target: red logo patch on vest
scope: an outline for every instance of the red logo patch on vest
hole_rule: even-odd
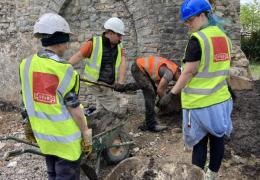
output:
[[[223,37],[211,37],[212,41],[214,52],[213,50],[214,56],[214,62],[225,61],[229,60],[228,45],[226,39]]]
[[[57,76],[52,74],[37,72],[33,72],[33,98],[35,101],[47,104],[56,104],[56,92],[59,82],[59,80]]]

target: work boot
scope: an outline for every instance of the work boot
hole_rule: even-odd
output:
[[[155,125],[151,128],[147,129],[150,131],[155,132],[159,132],[167,129],[168,127],[164,125],[161,125],[157,124]]]
[[[204,179],[209,180],[218,180],[218,173],[216,172],[211,171],[208,167],[206,174],[206,178]]]
[[[142,125],[141,125],[137,128],[143,131],[144,131],[159,132],[164,130],[168,128],[167,126],[163,125],[159,125],[157,124],[152,127],[148,127],[148,126],[144,124]]]
[[[145,124],[141,124],[143,125],[138,126],[138,130],[139,129],[142,131],[147,131],[148,129],[148,128]]]

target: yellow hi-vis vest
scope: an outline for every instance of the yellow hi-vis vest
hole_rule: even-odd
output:
[[[197,32],[191,34],[191,36],[196,37],[199,41],[202,53],[199,68],[197,73],[186,86],[182,91],[181,95],[182,103],[182,108],[187,109],[201,108],[223,102],[231,97],[230,92],[229,94],[227,83],[227,79],[229,75],[230,64],[231,58],[231,43],[230,41],[223,31],[222,31],[216,26],[210,26]]]
[[[22,89],[23,101],[28,114],[34,135],[42,153],[49,155],[54,155],[64,159],[74,161],[80,158],[81,152],[81,132],[74,120],[72,118],[65,105],[63,100],[65,95],[69,92],[74,89],[76,94],[78,93],[79,87],[79,77],[70,64],[59,62],[52,59],[40,57],[36,54],[24,59],[23,59],[20,65],[20,76]]]
[[[102,36],[94,36],[93,39],[93,46],[91,56],[90,58],[86,60],[85,68],[84,73],[84,78],[85,78],[90,81],[95,82],[99,79],[100,70],[101,66],[103,50],[103,45]],[[122,45],[121,43],[117,45],[117,48],[118,52],[115,67],[115,81],[119,80],[118,79],[119,73],[119,67],[121,63],[121,53]],[[90,83],[86,83],[86,84],[91,85]]]

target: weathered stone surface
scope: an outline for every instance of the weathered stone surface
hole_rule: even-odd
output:
[[[95,34],[102,34],[104,21],[112,16],[118,16],[124,21],[126,28],[126,35],[123,42],[128,60],[133,60],[137,57],[153,54],[157,54],[173,60],[178,61],[183,57],[184,49],[188,40],[187,30],[179,20],[179,8],[182,0],[173,1],[163,0],[136,1],[132,0],[59,0],[52,1],[50,0],[43,1],[37,0],[24,0],[14,1],[0,0],[0,62],[0,82],[1,88],[0,99],[17,104],[20,89],[19,84],[18,69],[21,59],[37,51],[40,47],[40,43],[32,36],[33,26],[39,15],[48,12],[56,12],[62,15],[69,23],[74,34],[71,39],[71,47],[65,55],[66,59],[76,52],[84,42]],[[240,39],[239,10],[239,0],[226,1],[222,0],[220,1],[213,1],[217,13],[231,22],[227,27],[227,31],[231,38],[234,45],[240,45]],[[232,66],[236,68],[233,73],[237,76],[240,76],[251,79],[248,69],[248,62],[244,56],[238,54],[242,52],[235,48],[232,58]],[[138,99],[131,102],[142,102],[142,96],[140,93],[135,96],[130,96],[130,98]],[[81,74],[83,71],[83,62],[76,66]],[[132,79],[128,71],[127,81]],[[81,90],[81,94],[85,95],[85,91]]]
[[[193,165],[184,163],[164,162],[158,162],[156,161],[152,158],[137,157],[133,157],[125,160],[120,163],[106,176],[105,180],[124,179],[134,179],[138,180],[145,179],[159,179],[157,180],[166,179],[176,179],[195,180],[199,180],[204,179],[204,172],[200,168]]]
[[[231,76],[230,79],[229,83],[230,83],[231,88],[234,90],[249,90],[253,88],[253,85],[252,80],[241,77],[235,76]]]

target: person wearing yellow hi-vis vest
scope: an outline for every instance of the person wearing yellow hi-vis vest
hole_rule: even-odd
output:
[[[87,58],[85,63],[84,72],[84,77],[87,81],[109,84],[107,85],[123,84],[125,76],[126,70],[125,50],[122,46],[122,38],[124,34],[124,23],[120,19],[116,17],[112,17],[104,23],[105,32],[100,36],[94,36],[89,40],[81,47],[79,51],[72,56],[69,61],[73,65],[77,63],[81,60]],[[113,90],[109,88],[88,83],[86,83],[89,94],[94,95],[97,101],[97,109],[96,113],[101,112],[101,109],[105,109],[120,118],[124,116],[126,112],[126,108],[119,106],[119,98],[115,96],[115,94]]]
[[[183,132],[184,140],[186,145],[193,148],[192,157],[192,163],[204,170],[207,156],[207,145],[209,139],[210,149],[210,159],[206,174],[206,179],[217,179],[217,173],[220,167],[224,152],[224,135],[230,135],[233,128],[231,118],[233,103],[228,87],[227,80],[229,77],[229,73],[231,57],[231,52],[232,46],[230,40],[221,28],[220,22],[212,12],[211,4],[206,0],[184,0],[180,12],[181,19],[188,28],[191,35],[185,52],[185,56],[183,60],[184,68],[176,84],[172,89],[170,93],[163,97],[160,103],[163,105],[167,104],[169,100],[173,98],[181,91],[181,100],[183,111]]]
[[[49,179],[80,180],[80,165],[82,150],[81,146],[91,142],[91,129],[88,128],[86,118],[81,107],[78,99],[79,85],[79,75],[70,64],[61,58],[66,50],[67,50],[71,32],[68,24],[64,18],[54,13],[46,13],[38,19],[34,26],[34,35],[40,39],[44,49],[22,60],[20,67],[20,77],[23,99],[23,103],[27,112],[32,131],[38,145],[42,153],[46,155],[47,170]]]

